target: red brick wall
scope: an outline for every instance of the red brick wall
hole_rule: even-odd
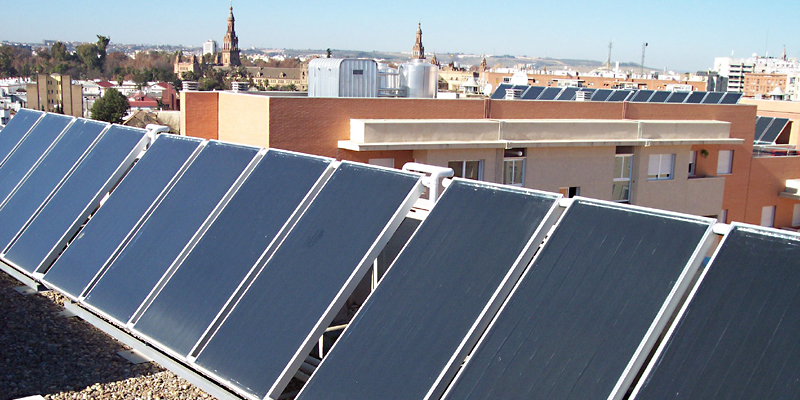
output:
[[[182,92],[181,111],[181,128],[184,135],[197,137],[207,139],[218,139],[219,113],[219,92]]]

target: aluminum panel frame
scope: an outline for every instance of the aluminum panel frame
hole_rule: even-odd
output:
[[[624,206],[617,203],[582,198],[576,197],[573,202],[556,225],[554,230],[521,278],[473,351],[442,397],[444,399],[456,398],[463,399],[488,395],[485,389],[479,394],[474,393],[476,387],[485,379],[491,379],[493,383],[490,389],[493,396],[507,397],[511,394],[501,394],[494,391],[497,387],[508,388],[516,388],[515,382],[506,381],[498,382],[499,376],[488,376],[484,365],[488,359],[493,363],[498,363],[495,370],[504,375],[510,367],[508,363],[517,359],[524,363],[528,353],[520,344],[544,346],[542,350],[544,355],[550,354],[550,359],[547,363],[547,372],[559,374],[555,376],[536,375],[535,380],[547,379],[547,383],[541,383],[537,387],[544,385],[550,389],[545,393],[539,392],[542,398],[564,398],[565,384],[555,385],[561,377],[564,360],[554,356],[558,350],[566,346],[548,345],[546,332],[537,333],[535,340],[524,332],[517,332],[518,326],[511,326],[512,332],[499,333],[500,336],[494,337],[500,329],[507,325],[506,316],[515,310],[519,311],[520,306],[526,309],[526,315],[532,315],[531,304],[535,304],[534,300],[524,297],[526,289],[529,295],[540,296],[551,296],[547,302],[538,306],[554,307],[563,314],[561,320],[548,318],[548,324],[539,324],[536,329],[550,329],[557,324],[561,327],[561,323],[568,313],[563,307],[556,307],[554,302],[561,304],[558,297],[541,289],[536,289],[534,294],[527,289],[535,275],[542,275],[545,280],[558,278],[555,274],[550,278],[548,270],[563,262],[570,262],[569,258],[561,260],[562,255],[550,254],[551,250],[564,252],[567,246],[576,246],[573,242],[596,234],[592,228],[584,227],[573,227],[572,233],[565,228],[568,220],[584,217],[579,210],[586,207],[594,207],[601,210],[605,209],[611,212],[649,215],[658,217],[663,221],[668,220],[693,222],[696,226],[694,246],[685,248],[681,250],[686,259],[681,263],[682,267],[671,272],[679,272],[668,286],[663,286],[659,290],[666,295],[661,302],[652,305],[660,304],[647,326],[646,332],[642,332],[643,336],[630,339],[626,351],[634,349],[631,345],[636,344],[635,349],[616,363],[617,371],[612,371],[610,376],[605,376],[610,373],[606,367],[602,367],[602,379],[596,376],[585,378],[597,383],[605,382],[607,393],[603,394],[593,393],[588,398],[597,398],[620,399],[624,397],[628,388],[633,381],[654,345],[680,303],[682,297],[691,285],[692,279],[696,276],[704,256],[714,241],[710,240],[713,233],[715,219],[697,217],[634,206]],[[517,352],[511,359],[505,358],[500,353],[502,348],[507,345],[515,347]],[[577,261],[578,257],[589,256],[590,247],[577,253],[572,252],[573,264]],[[575,307],[585,303],[578,298],[570,298],[566,293],[561,296],[570,304],[575,302]],[[574,385],[565,398],[584,398],[588,393],[571,393],[575,390]],[[586,279],[591,280],[591,275],[583,275],[579,270],[572,279],[577,279],[581,282]],[[573,337],[583,343],[589,339],[579,331],[573,333]],[[591,363],[598,357],[601,363],[604,359],[602,354],[596,354],[600,350],[595,348],[593,356],[589,358]],[[522,380],[527,375],[523,371],[515,370],[508,375],[513,375]],[[594,245],[607,247],[606,241],[611,240],[605,237]],[[550,391],[560,389],[561,395],[550,397]],[[599,278],[610,279],[614,277],[606,277],[607,271],[603,272],[598,270],[595,274],[602,272]],[[582,377],[587,364],[579,377],[574,377],[577,383]],[[595,336],[599,331],[595,328],[590,332]],[[619,348],[607,349],[607,351],[618,352]],[[683,237],[673,236],[673,240],[679,240]],[[543,267],[543,263],[549,263],[551,267]],[[624,235],[615,239],[624,241]],[[560,281],[562,286],[569,284],[564,281]],[[558,273],[570,273],[569,269]],[[533,386],[528,386],[526,390],[533,390]],[[493,356],[485,353],[495,351]],[[650,234],[653,229],[644,229]],[[623,360],[628,360],[622,369]],[[523,396],[518,391],[514,396]],[[593,370],[597,370],[600,366],[593,366]],[[480,378],[475,378],[475,374],[479,374]],[[629,308],[627,301],[624,308]],[[570,357],[571,361],[580,362]],[[615,382],[612,389],[610,382]],[[533,354],[527,362],[533,359]],[[543,369],[539,364],[537,369]],[[587,280],[584,284],[592,283]],[[572,347],[567,343],[566,348]],[[616,319],[613,326],[617,325]],[[608,263],[613,262],[609,258]],[[629,274],[623,274],[626,278]],[[607,340],[604,335],[603,341]],[[585,270],[583,274],[589,273]],[[650,312],[655,311],[654,307]]]
[[[108,199],[42,278],[42,283],[52,289],[59,291],[71,300],[76,302],[104,271],[103,267],[112,261],[176,182],[207,142],[201,139],[169,135],[159,135],[141,158],[119,183]],[[110,229],[124,227],[113,234]],[[79,267],[84,271],[76,271]],[[126,214],[131,217],[124,218]]]
[[[102,199],[122,177],[149,143],[150,139],[144,130],[113,125],[102,137],[49,201],[28,221],[2,255],[2,259],[7,263],[30,273],[40,272],[56,259],[63,248],[81,227],[81,225],[100,204]],[[92,189],[81,187],[81,191],[89,189],[89,193],[81,193],[78,199],[70,196],[69,190],[73,189],[72,185],[78,187],[88,184],[84,179],[94,179],[90,174],[96,172],[92,163],[109,163],[108,167],[114,170],[103,176],[104,181]],[[63,218],[67,220],[59,221],[65,225],[58,227],[58,231],[52,231],[52,214],[63,215],[62,211],[55,210],[64,202],[82,209]],[[127,153],[119,154],[119,159],[109,160],[108,149],[103,146],[113,146],[120,142],[125,143]],[[52,241],[45,244],[41,243],[43,234],[42,230],[53,233]],[[42,254],[31,255],[30,250],[43,250]],[[50,248],[31,248],[39,245],[50,246]],[[20,260],[26,264],[33,263],[27,266],[20,265]],[[21,258],[14,256],[18,251]]]
[[[562,210],[558,203],[562,195],[456,178],[448,187],[429,215],[415,231],[381,281],[360,309],[297,398],[308,399],[378,398],[387,389],[397,398],[424,398],[442,389],[455,374],[460,362],[472,348],[536,251]],[[513,250],[508,255],[490,256],[485,253],[491,244],[462,244],[462,234],[475,238],[493,235],[510,238],[505,241]],[[448,310],[440,307],[448,302],[460,304],[459,310],[449,309],[461,323],[457,331],[445,331]],[[458,300],[443,299],[440,290],[463,290]],[[442,274],[443,269],[436,270],[429,253],[434,252],[437,261],[450,265],[449,273]],[[387,330],[400,336],[375,340],[371,347],[363,342],[365,338],[377,338]],[[460,259],[472,251],[478,253],[465,256],[475,261],[481,259],[493,265],[474,264],[470,268]],[[396,369],[397,361],[416,369],[413,373]],[[358,383],[342,380],[341,373],[359,376]],[[444,347],[448,349],[434,360],[432,354]],[[451,247],[454,253],[444,258],[440,257]],[[430,390],[429,383],[420,374],[434,381]],[[355,355],[356,349],[368,351],[366,356],[364,352]],[[419,348],[411,349],[412,343],[419,343]],[[430,325],[439,321],[445,326]],[[471,303],[470,311],[463,310]],[[471,286],[469,276],[475,278]],[[319,378],[318,373],[329,375]],[[415,357],[426,357],[424,361]]]
[[[317,340],[323,333],[361,279],[423,191],[422,176],[392,169],[343,161],[273,254],[259,267],[252,280],[243,282],[241,292],[233,296],[188,358],[197,369],[215,378],[232,390],[247,398],[277,397],[298,369]],[[293,323],[282,324],[306,335],[284,349],[279,361],[271,355],[267,361],[258,349],[243,349],[240,342],[225,341],[226,346],[235,345],[236,349],[224,346],[220,349],[214,349],[230,328],[236,333],[237,326],[231,327],[239,316],[240,308],[256,306],[265,312],[270,309],[260,299],[248,306],[248,298],[263,281],[276,278],[276,271],[285,276],[299,274],[293,269],[280,271],[282,259],[295,259],[302,243],[309,247],[301,252],[313,258],[322,257],[322,253],[310,254],[309,250],[324,237],[338,238],[332,242],[351,239],[349,234],[339,235],[318,230],[307,236],[304,230],[323,222],[338,227],[348,217],[334,215],[342,212],[339,205],[335,214],[325,212],[326,202],[333,199],[352,210],[357,206],[361,212],[369,211],[382,221],[372,221],[368,218],[360,218],[376,225],[369,228],[371,233],[359,233],[368,235],[358,251],[341,259],[336,263],[354,261],[355,265],[342,266],[343,270],[334,274],[338,283],[331,283],[331,278],[325,279],[325,283],[330,285],[323,298],[308,311],[308,325],[298,327]],[[238,355],[231,359],[228,354],[231,350],[244,357],[249,357],[248,362],[261,364],[248,367],[258,369],[258,382],[266,382],[255,389],[251,378],[238,376],[227,371],[220,371],[242,362]],[[368,183],[376,186],[369,190],[370,198],[352,198],[343,203],[340,195],[352,193],[351,189]],[[364,207],[381,198],[392,203],[390,210],[384,204],[368,210]],[[297,293],[303,289],[281,282],[281,290]],[[225,353],[222,358],[234,364],[220,367],[218,354],[213,355],[213,350]],[[260,291],[258,295],[281,296],[274,290]],[[272,363],[278,363],[269,371],[263,370]],[[253,322],[245,314],[243,323]],[[263,332],[260,328],[254,332]]]

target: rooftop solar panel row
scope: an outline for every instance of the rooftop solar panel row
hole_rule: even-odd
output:
[[[2,257],[7,263],[116,323],[118,335],[135,336],[181,363],[181,369],[209,378],[246,398],[277,398],[422,192],[421,178],[416,174],[312,156],[161,135],[131,168],[150,138],[141,130],[77,121],[43,154],[24,151],[8,153],[33,165],[1,211],[29,198],[35,215],[27,218]],[[384,277],[300,394],[299,399],[396,397],[401,398],[623,398],[693,282],[709,246],[714,220],[581,198],[561,202],[559,195],[457,179],[447,189],[394,261]],[[798,398],[800,377],[794,336],[799,282],[790,271],[800,243],[798,235],[736,224],[723,240],[635,389],[637,398],[789,398]],[[652,100],[658,92],[608,90],[607,95]],[[574,96],[578,89],[551,88],[547,96]],[[130,168],[99,210],[100,200]],[[705,102],[712,93],[694,92],[691,96]],[[93,210],[95,215],[79,230]]]
[[[161,134],[153,143],[147,151],[115,189],[114,192],[81,231],[43,277],[44,283],[75,299],[82,295],[106,263],[111,261],[130,236],[144,220],[153,206],[167,191],[171,184],[198,152],[203,140]]]

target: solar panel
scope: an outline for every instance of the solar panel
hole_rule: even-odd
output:
[[[774,117],[757,116],[756,120],[754,137],[754,141],[760,141],[764,135],[770,125],[775,119]]]
[[[609,89],[597,89],[597,90],[592,96],[591,100],[594,101],[607,101],[608,98],[612,95],[614,91]]]
[[[101,207],[42,278],[45,285],[56,288],[61,292],[76,300],[104,265],[111,260],[125,240],[136,228],[153,204],[168,188],[170,183],[198,150],[203,140],[172,135],[163,135],[158,136],[142,157],[126,175]]]
[[[126,323],[170,266],[195,235],[252,163],[260,148],[211,141],[201,151],[113,261],[109,265],[85,297],[84,302],[119,322]]]
[[[196,360],[197,365],[232,388],[249,396],[264,397],[268,391],[279,393],[295,372],[367,269],[408,211],[421,192],[420,178],[414,174],[346,162],[342,162],[281,244],[244,290],[228,303],[234,305],[217,329],[216,323],[210,331],[212,335]]]
[[[166,283],[135,324],[133,329],[181,356],[186,356],[247,274],[270,245],[298,207],[314,194],[308,191],[323,182],[332,160],[273,150],[269,150],[204,235]]]
[[[684,103],[691,104],[698,104],[702,103],[703,100],[707,93],[708,92],[702,91],[692,91],[684,101]]]
[[[721,99],[720,104],[737,104],[739,100],[742,96],[742,93],[735,93],[729,92],[724,94],[726,95]]]
[[[0,168],[0,202],[4,201],[7,197],[27,175],[62,133],[65,128],[74,118],[56,114],[47,114],[22,140],[17,147],[5,160]]]
[[[108,125],[103,123],[80,119],[75,122],[53,146],[52,150],[44,157],[40,163],[7,199],[0,209],[0,223],[5,229],[6,235],[10,236],[21,228],[52,195]]]
[[[650,98],[648,102],[655,103],[661,103],[665,102],[672,92],[668,91],[664,91],[658,90],[660,91],[655,91],[651,97]]]
[[[530,267],[526,271],[446,393],[445,399],[535,398],[540,399],[611,399],[623,396],[656,339],[695,273],[710,243],[712,220],[579,199],[569,207]]]
[[[724,238],[657,352],[633,394],[636,399],[793,399],[800,397],[800,349],[797,338],[800,327],[800,269],[796,266],[800,255],[800,236],[794,233],[736,224]]]
[[[371,295],[304,388],[298,399],[360,399],[389,397],[401,399],[424,399],[434,381],[447,383],[478,333],[489,319],[531,258],[550,225],[543,223],[556,207],[557,195],[501,187],[463,180],[455,180],[447,189]]]
[[[491,99],[504,99],[506,95],[506,89],[510,89],[514,85],[506,84],[500,84],[497,88],[493,93],[491,97]]]
[[[656,91],[652,90],[639,90],[631,97],[630,101],[633,102],[648,102],[650,98],[654,93]]]
[[[16,147],[34,125],[45,113],[28,109],[20,109],[8,123],[0,132],[0,166],[6,158]]]
[[[702,104],[716,104],[720,103],[721,100],[725,94],[724,92],[708,92],[708,93],[704,99],[702,100]]]
[[[685,99],[689,96],[690,92],[672,92],[672,94],[667,98],[665,102],[668,103],[683,103]]]
[[[43,272],[59,253],[89,215],[99,204],[102,197],[108,192],[121,176],[130,166],[146,144],[145,130],[118,126],[111,126],[74,171],[53,196],[38,212],[24,229],[14,243],[5,250],[4,258],[27,272]],[[6,227],[4,223],[1,244],[8,244],[23,226]]]
[[[556,100],[574,100],[576,92],[578,91],[578,87],[565,87],[562,91],[555,99]]]
[[[630,90],[622,89],[618,89],[620,90],[614,90],[612,94],[608,97],[606,101],[625,101],[625,99],[629,96],[632,91]]]
[[[774,143],[777,139],[781,132],[789,122],[789,119],[783,118],[775,118],[766,130],[759,140],[759,141],[769,143]]]
[[[562,90],[562,88],[556,87],[548,87],[544,89],[544,90],[541,94],[537,99],[538,100],[554,100]]]
[[[531,86],[524,92],[521,98],[523,99],[530,100],[534,100],[539,97],[539,96],[545,89],[545,87],[537,86]]]

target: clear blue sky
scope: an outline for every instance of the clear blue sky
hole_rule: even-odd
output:
[[[652,68],[691,71],[711,68],[715,56],[745,57],[755,53],[779,56],[785,44],[789,57],[800,57],[800,24],[796,17],[800,0],[724,1],[638,1],[614,0],[601,2],[509,0],[500,2],[416,0],[404,1],[287,1],[233,0],[240,48],[259,47],[402,51],[411,51],[417,22],[422,23],[426,53],[456,52],[480,54],[505,54],[560,58],[576,58],[606,61],[608,41],[613,41],[612,60],[640,62],[642,42],[648,42],[645,64]],[[44,0],[0,0],[3,22],[0,26],[0,40],[36,42],[46,39],[95,42],[97,34],[109,36],[114,43],[166,44],[199,46],[207,39],[222,41],[225,31],[229,0],[140,0],[136,1]]]

